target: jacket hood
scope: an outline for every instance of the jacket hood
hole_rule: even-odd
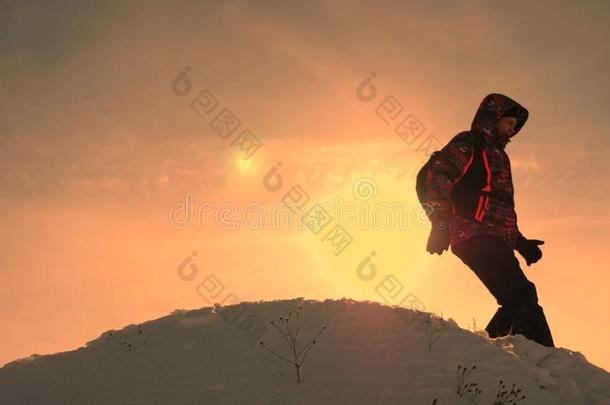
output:
[[[528,110],[520,104],[507,96],[501,94],[493,93],[485,97],[479,106],[472,123],[471,128],[479,130],[495,141],[499,141],[500,137],[497,126],[504,113],[513,107],[516,112],[517,121],[514,133],[511,138],[515,136],[521,129],[527,121],[529,114]]]

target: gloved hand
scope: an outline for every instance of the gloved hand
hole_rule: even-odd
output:
[[[426,250],[431,254],[437,253],[442,256],[443,251],[447,250],[449,246],[450,242],[449,235],[449,228],[446,220],[440,220],[432,224],[432,228],[428,239],[427,246]]]
[[[520,236],[516,241],[515,248],[521,255],[526,261],[527,267],[536,262],[539,261],[542,256],[542,252],[538,245],[543,245],[545,241],[533,239],[529,240],[522,236]]]

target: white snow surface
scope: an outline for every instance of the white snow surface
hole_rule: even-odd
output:
[[[495,400],[500,379],[510,389],[514,383],[526,397],[515,404],[610,404],[610,373],[588,362],[582,354],[562,348],[547,348],[518,335],[490,340],[484,331],[473,332],[462,329],[452,320],[444,320],[434,314],[368,301],[346,299],[318,301],[301,298],[287,300],[244,302],[230,306],[206,307],[195,310],[177,310],[162,318],[105,332],[98,338],[75,350],[48,355],[34,355],[8,363],[0,369],[0,405],[98,405],[294,404],[434,404],[509,404]],[[302,324],[296,339],[297,349],[303,347],[325,325],[301,368],[301,381],[297,383],[294,366],[269,352],[267,347],[286,357],[291,355],[287,342],[270,322],[280,325],[279,317],[290,317],[291,330],[295,331],[299,306]],[[457,368],[475,366],[464,383],[474,382],[482,392],[477,396],[457,394]],[[256,321],[260,322],[261,334],[256,335]]]

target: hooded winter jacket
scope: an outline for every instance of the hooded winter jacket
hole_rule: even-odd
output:
[[[483,99],[475,115],[470,130],[459,133],[443,148],[433,162],[426,178],[427,195],[428,203],[434,208],[429,216],[434,226],[440,220],[448,221],[451,247],[477,234],[491,234],[501,237],[514,250],[517,238],[522,236],[518,229],[514,201],[514,191],[509,158],[504,149],[510,139],[498,132],[498,122],[509,109],[517,119],[513,137],[520,131],[528,118],[528,110],[515,101],[501,94],[490,94]],[[480,155],[476,156],[473,140],[482,144]]]

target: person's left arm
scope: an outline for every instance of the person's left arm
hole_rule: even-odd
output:
[[[516,233],[515,248],[526,261],[527,266],[537,262],[542,258],[542,252],[538,245],[544,244],[544,240],[531,239],[527,239],[521,232],[518,227],[518,223],[515,223]]]
[[[516,225],[517,229],[517,235],[515,243],[515,250],[517,250],[526,261],[527,266],[537,262],[542,258],[542,252],[538,245],[544,244],[544,240],[530,239],[525,238]]]

